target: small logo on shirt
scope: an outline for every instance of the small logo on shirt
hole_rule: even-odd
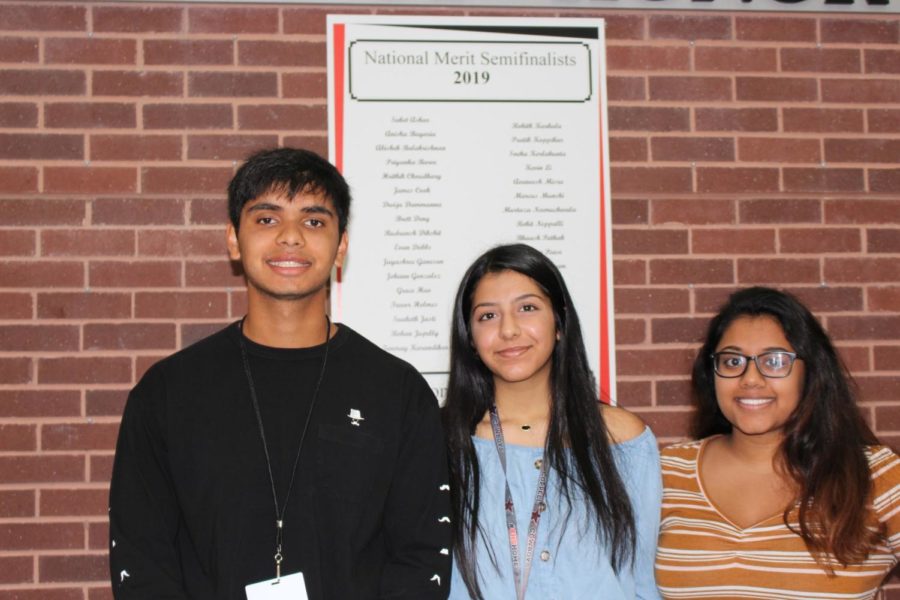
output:
[[[360,426],[360,421],[365,420],[362,415],[360,410],[351,408],[348,415],[347,415],[350,420],[353,426]]]

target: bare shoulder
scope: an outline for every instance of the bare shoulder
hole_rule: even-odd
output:
[[[646,426],[644,422],[636,415],[622,408],[610,406],[600,403],[600,407],[601,414],[613,443],[621,443],[637,437],[642,434]]]

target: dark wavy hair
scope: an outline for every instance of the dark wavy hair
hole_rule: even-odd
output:
[[[560,272],[548,258],[530,246],[517,244],[494,247],[476,259],[464,275],[456,296],[452,318],[450,375],[443,419],[448,442],[456,561],[471,597],[481,600],[475,543],[481,533],[478,525],[480,473],[472,437],[479,422],[494,403],[493,375],[479,358],[471,342],[470,319],[474,290],[485,275],[513,270],[532,279],[550,299],[559,336],[552,354],[551,386],[552,394],[549,429],[545,449],[548,464],[558,475],[564,497],[570,509],[574,498],[585,497],[595,518],[599,541],[608,545],[616,573],[628,561],[633,560],[636,537],[633,511],[623,482],[616,467],[604,421],[600,415],[596,382],[589,365],[578,318],[571,298]]]
[[[339,233],[344,233],[348,223],[351,199],[348,184],[336,167],[313,151],[284,147],[259,151],[248,157],[234,175],[228,187],[228,202],[229,216],[235,231],[239,229],[241,212],[245,204],[269,192],[280,192],[291,198],[302,192],[319,193],[330,200],[337,214]]]
[[[867,506],[872,485],[865,448],[878,442],[857,409],[852,379],[820,323],[806,307],[790,294],[766,287],[753,287],[735,292],[709,324],[706,339],[694,362],[692,373],[692,386],[697,407],[692,424],[692,435],[698,439],[732,432],[732,427],[719,408],[715,392],[715,376],[711,356],[729,326],[738,318],[768,316],[777,321],[806,369],[800,401],[784,427],[785,434],[780,450],[783,467],[799,488],[797,496],[800,535],[819,564],[831,573],[834,560],[845,566],[865,559],[880,536],[866,528]],[[785,509],[784,520],[787,525],[793,504]]]

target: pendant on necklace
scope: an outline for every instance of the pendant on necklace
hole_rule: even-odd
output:
[[[525,425],[521,425],[521,429],[524,431],[529,431],[531,428],[531,426],[526,424]]]

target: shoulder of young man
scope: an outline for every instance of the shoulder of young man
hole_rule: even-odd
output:
[[[642,419],[636,415],[622,408],[600,403],[600,411],[611,439],[615,443],[621,443],[635,438],[641,435],[644,431],[646,426]]]

